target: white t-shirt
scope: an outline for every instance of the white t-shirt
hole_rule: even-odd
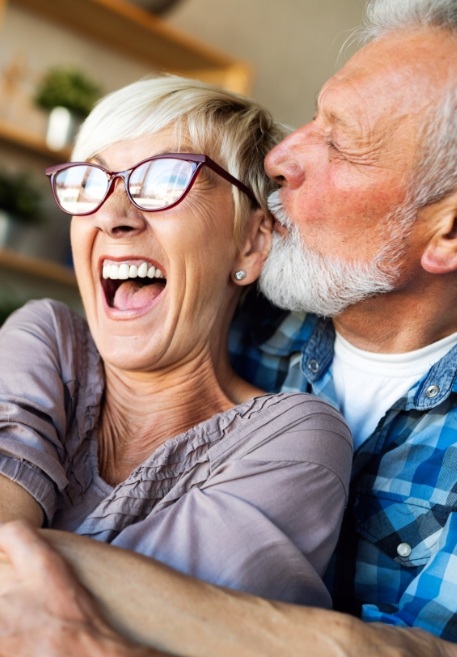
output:
[[[332,365],[332,373],[340,410],[351,428],[355,449],[359,446],[370,436],[385,413],[395,402],[409,390],[411,386],[426,374],[432,365],[442,358],[457,342],[457,332],[439,341],[418,350],[399,354],[382,354],[369,352],[356,348],[340,335],[336,334],[334,359]]]

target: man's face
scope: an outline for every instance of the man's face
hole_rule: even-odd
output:
[[[413,238],[413,231],[398,231],[398,208],[404,206],[409,181],[418,157],[419,134],[429,99],[436,99],[448,69],[449,48],[440,54],[444,45],[442,33],[419,32],[411,34],[399,33],[372,43],[356,54],[342,70],[327,82],[319,96],[317,110],[312,122],[293,133],[274,149],[266,158],[266,172],[281,183],[279,195],[284,213],[298,229],[304,247],[319,258],[321,263],[333,262],[342,276],[349,269],[362,275],[375,264],[379,274],[384,274],[386,288],[372,290],[371,294],[386,291],[400,278],[403,262],[421,261],[418,255],[423,243],[420,238]],[[397,254],[400,240],[403,254],[397,263],[398,271],[392,269],[392,248]],[[339,281],[332,294],[340,296],[348,281]],[[348,305],[361,299],[349,297]]]

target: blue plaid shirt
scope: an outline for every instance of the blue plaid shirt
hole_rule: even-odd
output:
[[[336,609],[359,614],[366,621],[378,621],[399,626],[417,626],[457,643],[457,350],[456,346],[389,409],[367,441],[355,452],[350,499],[338,547],[328,577]],[[272,308],[261,297],[251,296],[233,324],[230,343],[233,364],[241,375],[262,388],[270,391],[289,390],[313,392],[338,407],[330,369],[333,356],[334,332],[331,322],[310,315],[288,314]]]

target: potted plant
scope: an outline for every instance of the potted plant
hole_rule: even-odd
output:
[[[65,68],[53,67],[46,72],[37,88],[34,100],[37,106],[49,113],[49,117],[46,140],[49,147],[54,150],[58,150],[72,142],[81,121],[86,117],[101,94],[101,87],[84,73],[74,68]]]
[[[82,120],[90,112],[95,102],[101,94],[101,90],[98,84],[93,81],[82,72],[73,68],[60,68],[56,67],[48,70],[41,80],[35,95],[35,101],[38,106],[45,110],[50,111],[55,107],[61,106],[66,108],[73,112]]]
[[[0,171],[0,246],[7,247],[15,247],[19,237],[25,226],[35,225],[43,220],[42,197],[41,191],[35,186],[28,173],[22,172],[16,174]]]

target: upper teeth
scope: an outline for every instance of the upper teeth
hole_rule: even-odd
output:
[[[118,264],[108,263],[104,263],[103,268],[102,275],[104,279],[121,280],[126,280],[130,278],[164,278],[164,274],[160,269],[153,266],[146,262],[142,262],[140,265],[136,265],[125,263]]]

